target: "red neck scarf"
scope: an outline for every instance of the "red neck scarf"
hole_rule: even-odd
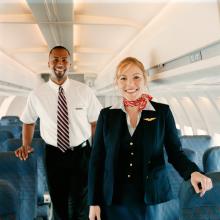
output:
[[[152,96],[151,96],[147,94],[142,94],[141,97],[133,101],[130,101],[124,98],[123,99],[123,103],[125,107],[129,107],[129,106],[131,107],[138,106],[138,110],[140,111],[144,109],[146,107],[147,103],[147,102],[152,100]]]

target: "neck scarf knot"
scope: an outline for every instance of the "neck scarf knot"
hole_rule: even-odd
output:
[[[132,107],[137,106],[139,111],[143,110],[146,106],[148,101],[151,101],[153,97],[147,94],[142,94],[141,97],[133,101],[130,101],[124,98],[123,99],[123,103],[125,107]]]

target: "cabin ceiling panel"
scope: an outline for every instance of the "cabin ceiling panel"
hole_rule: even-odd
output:
[[[24,0],[1,0],[0,7],[0,13],[1,15],[6,14],[17,14],[30,13],[30,9],[26,3],[26,1]]]
[[[166,62],[186,54],[192,51],[211,44],[219,40],[220,32],[219,12],[217,5],[217,1],[194,1],[196,2],[188,1],[182,1],[179,3],[175,3],[172,0],[155,18],[151,20],[150,24],[146,25],[134,39],[133,41],[119,53],[114,58],[102,71],[98,76],[95,82],[96,89],[100,89],[107,85],[102,82],[107,78],[109,84],[113,78],[113,71],[120,60],[127,56],[134,56],[141,60],[145,65],[146,68]],[[157,84],[160,84],[159,80]]]
[[[34,62],[30,62],[30,60],[35,58],[35,54],[38,54],[47,51],[47,44],[37,24],[27,3],[23,0],[8,0],[10,1],[0,2],[0,50],[9,58],[7,63],[5,65],[7,70],[7,66],[15,66],[9,69],[17,69],[16,74],[20,75],[20,67],[24,68],[31,72],[31,74],[38,72],[38,68],[39,66],[37,58]]]
[[[32,0],[27,0],[28,4],[32,11],[34,17],[37,22],[42,33],[47,43],[49,48],[58,45],[62,45],[67,47],[72,54],[73,42],[73,21],[72,23],[73,17],[73,0],[64,0],[66,1],[58,0],[55,1],[51,0],[40,0],[36,1]]]
[[[136,1],[134,2],[128,1],[124,1],[124,3],[120,2],[121,1],[115,2],[109,1],[105,3],[103,3],[103,1],[98,3],[93,1],[94,2],[88,3],[76,3],[81,1],[76,0],[74,6],[74,14],[78,15],[79,14],[85,14],[99,16],[113,17],[126,19],[129,21],[137,22],[141,25],[145,22],[147,22],[158,13],[158,12],[166,3],[166,1],[159,1],[161,2],[151,1],[140,2]]]
[[[101,54],[77,54],[75,57],[74,65],[75,67],[75,72],[88,73],[95,73],[97,74],[103,67],[106,63],[110,59],[112,58],[112,54],[105,55]],[[98,63],[97,61],[98,59]]]
[[[48,55],[47,51],[46,53],[38,52],[40,53],[34,52],[36,53],[28,53],[16,54],[15,58],[20,62],[24,63],[25,66],[29,66],[32,67],[33,71],[38,74],[47,72],[49,71],[48,66]]]
[[[109,25],[103,26],[105,25],[100,25],[90,26],[86,25],[80,26],[77,25],[77,32],[78,34],[75,41],[78,41],[77,43],[75,42],[75,48],[74,53],[78,57],[77,66],[81,66],[86,62],[95,63],[97,67],[95,69],[93,68],[90,69],[89,72],[94,72],[99,73],[104,67],[114,56],[116,54],[130,41],[135,34],[136,30],[130,27],[124,27],[118,26],[120,27],[115,28],[115,26]],[[79,70],[82,72],[84,70]]]
[[[108,88],[113,88],[112,85],[116,65],[121,59],[128,55],[135,56],[145,63],[146,67],[168,60],[189,52],[214,41],[219,39],[220,28],[219,12],[216,6],[218,0],[213,0],[211,5],[208,1],[203,1],[186,5],[173,4],[172,1],[132,0],[59,0],[0,0],[0,51],[10,58],[11,63],[7,62],[5,70],[15,71],[19,68],[25,68],[29,75],[35,73],[43,73],[48,72],[47,64],[49,48],[59,44],[67,47],[73,55],[73,73],[79,73],[94,74],[98,76],[95,84],[97,89]],[[219,81],[218,73],[220,68],[217,69],[212,71],[212,78],[206,70],[206,72],[195,69],[188,71],[184,71],[172,74],[172,72],[164,73],[157,82],[152,83],[152,88],[156,89],[168,87],[167,85],[175,87],[186,85],[197,88],[206,87]],[[215,64],[210,63],[210,66],[203,66],[204,70],[211,66],[217,68]],[[203,81],[198,80],[201,76],[205,77]],[[191,78],[188,77],[190,72]]]
[[[76,42],[76,46],[78,46],[77,43],[83,47],[93,47],[114,49],[117,50],[117,48],[120,48],[125,46],[126,44],[136,32],[135,28],[118,26],[117,28],[113,25],[82,25],[77,29],[78,31],[78,40],[79,42]]]
[[[74,60],[77,60],[74,63],[75,71],[80,72],[95,72],[98,76],[106,66],[120,53],[122,49],[126,47],[145,25],[149,23],[153,17],[157,15],[162,8],[166,5],[168,1],[104,1],[86,1],[76,0],[74,3],[74,31],[73,29],[74,37]],[[95,63],[95,66],[89,65],[86,66],[85,63]]]
[[[102,70],[135,36],[140,30],[144,26],[166,5],[168,1],[89,1],[73,0],[63,0],[0,0],[0,51],[10,58],[11,64],[7,63],[7,68],[11,65],[15,65],[12,69],[16,70],[17,65],[28,70],[32,73],[41,73],[48,72],[47,61],[49,48],[58,45],[65,45],[69,50],[74,52],[73,58],[74,62],[73,67],[73,72],[78,73],[85,73],[98,75]]]
[[[8,52],[9,54],[11,49],[13,53],[17,51],[16,50],[16,49],[23,48],[35,48],[39,47],[46,46],[46,43],[37,25],[25,24],[20,24],[16,25],[12,24],[0,24],[0,47],[6,50],[10,50]],[[14,48],[15,50],[15,51],[13,51]]]

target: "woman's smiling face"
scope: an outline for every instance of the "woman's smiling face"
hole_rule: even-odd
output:
[[[143,71],[136,65],[131,63],[132,64],[127,65],[121,72],[117,74],[117,77],[116,82],[120,92],[122,96],[128,100],[132,101],[138,99],[143,93],[145,89],[146,83],[146,79],[145,79]]]

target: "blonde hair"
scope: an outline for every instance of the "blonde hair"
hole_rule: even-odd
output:
[[[135,65],[143,72],[143,76],[146,83],[147,83],[147,78],[145,69],[143,63],[141,62],[137,59],[133,57],[127,57],[121,61],[118,65],[116,69],[115,81],[116,80],[117,80],[122,72],[131,65]]]

